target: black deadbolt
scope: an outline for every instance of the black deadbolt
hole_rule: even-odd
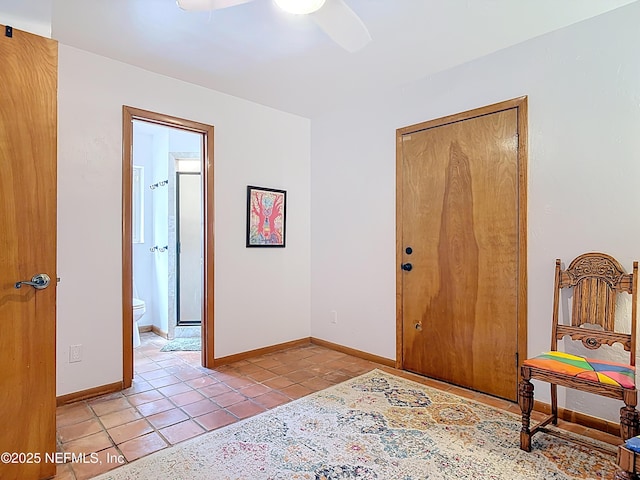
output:
[[[412,254],[413,251],[411,247],[406,247],[405,251],[408,255]]]

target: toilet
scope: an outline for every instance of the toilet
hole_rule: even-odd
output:
[[[140,345],[140,338],[138,324],[138,320],[145,314],[146,310],[146,305],[144,301],[137,298],[133,298],[133,347],[135,348]]]

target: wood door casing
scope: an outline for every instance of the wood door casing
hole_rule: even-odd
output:
[[[518,352],[526,348],[526,327],[522,326],[524,303],[522,283],[526,281],[525,265],[521,262],[526,258],[523,222],[525,176],[518,132],[522,127],[521,103],[501,105],[398,130],[398,333],[399,337],[398,362],[402,368],[511,400],[517,399]],[[399,268],[403,262],[412,264],[413,269],[407,272]],[[413,251],[408,255],[405,247],[411,247]]]
[[[122,108],[123,134],[122,195],[122,283],[123,304],[122,308],[123,328],[122,332],[123,346],[123,388],[130,388],[133,377],[133,344],[132,340],[133,324],[132,299],[133,295],[132,232],[132,180],[133,158],[133,120],[145,121],[168,127],[196,132],[203,136],[202,155],[203,160],[201,175],[202,182],[203,220],[204,224],[202,284],[202,324],[201,333],[202,343],[201,360],[204,367],[213,368],[214,364],[214,194],[214,126],[124,105]]]
[[[58,46],[55,41],[14,29],[12,38],[4,35],[5,27],[0,25],[3,34],[0,38],[0,57],[2,61],[0,72],[0,223],[0,362],[1,367],[0,386],[0,452],[24,454],[25,458],[15,457],[16,463],[0,462],[0,479],[38,479],[53,476],[57,470],[51,455],[56,452],[55,430],[56,386],[55,354],[56,340],[56,235],[57,79]],[[49,288],[37,290],[30,286],[15,289],[16,281],[29,280],[38,273],[45,273],[51,277]]]

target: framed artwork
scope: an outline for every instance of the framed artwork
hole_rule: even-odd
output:
[[[246,247],[285,247],[286,231],[286,191],[254,186],[247,186],[247,215],[246,238]]]

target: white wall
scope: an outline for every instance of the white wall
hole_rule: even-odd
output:
[[[395,129],[417,123],[524,95],[529,95],[528,346],[530,356],[549,348],[554,259],[558,257],[568,261],[584,251],[604,251],[619,259],[629,270],[633,260],[640,259],[640,188],[640,63],[637,56],[640,43],[640,2],[499,52],[397,90],[378,93],[375,97],[312,121],[312,270],[311,335],[389,358],[395,357]],[[596,416],[617,421],[620,403],[571,391],[560,399],[562,406]],[[536,398],[549,401],[549,389],[538,384]],[[338,325],[329,324],[331,309],[338,311]]]
[[[152,245],[161,248],[168,247],[170,243],[170,218],[175,219],[174,209],[170,205],[170,189],[174,188],[170,173],[169,160],[169,130],[165,128],[152,136],[152,149],[151,154],[153,166],[153,175],[149,183],[159,183],[166,180],[171,181],[167,186],[159,187],[152,192],[151,213],[153,223],[152,232]],[[154,324],[163,332],[169,332],[169,302],[169,286],[170,278],[168,249],[163,252],[157,250],[152,255],[153,270],[152,285],[155,295],[153,308],[151,310]],[[134,146],[135,144],[135,134],[138,129],[138,125],[134,125]]]
[[[143,242],[134,244],[132,250],[132,261],[134,296],[145,301],[145,316],[138,321],[139,326],[153,325],[153,319],[157,317],[154,313],[156,306],[155,298],[156,294],[153,285],[155,275],[154,262],[154,256],[149,249],[154,246],[153,217],[153,191],[148,188],[149,184],[154,183],[153,179],[155,178],[151,153],[152,149],[152,136],[148,134],[134,133],[133,156],[135,165],[144,167],[144,181],[142,185],[142,194],[144,198],[144,227]]]
[[[305,119],[149,72],[60,44],[59,51],[58,229],[58,274],[62,280],[58,288],[57,396],[119,381],[122,377],[121,216],[122,104],[215,125],[215,355],[219,357],[309,336],[310,314],[310,121]],[[245,249],[245,212],[247,184],[286,189],[288,193],[287,224],[287,246],[283,249]],[[73,344],[83,344],[83,362],[68,364],[68,347]]]

